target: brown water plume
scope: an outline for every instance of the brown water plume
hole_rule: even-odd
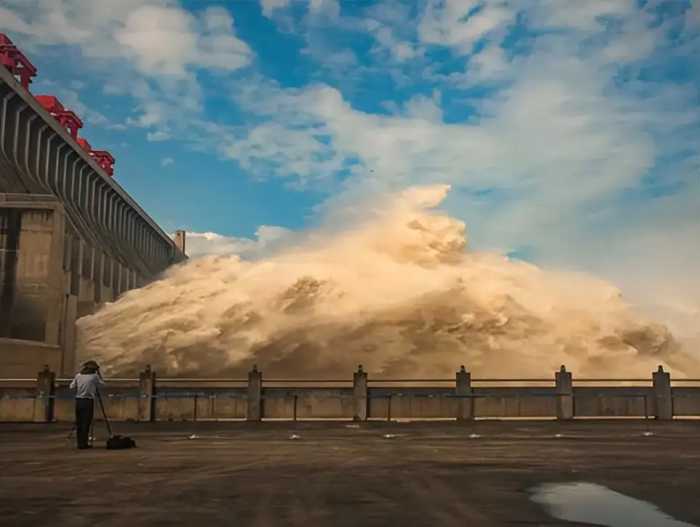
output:
[[[647,376],[660,363],[678,372],[698,371],[698,362],[684,352],[665,326],[646,320],[625,303],[618,289],[608,283],[580,274],[549,271],[492,253],[468,252],[464,223],[435,210],[450,189],[446,186],[415,187],[364,207],[361,219],[341,228],[319,229],[272,255],[248,261],[234,255],[202,257],[173,268],[160,280],[128,294],[79,321],[79,348],[82,358],[98,358],[108,374],[133,374],[148,363],[167,376],[241,376],[255,363],[268,375],[305,378],[347,376],[360,363],[372,374],[396,377],[451,376],[462,363],[479,376],[548,376],[563,363],[578,376]]]

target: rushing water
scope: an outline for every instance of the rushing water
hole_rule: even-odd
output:
[[[578,376],[649,376],[659,363],[686,374],[698,364],[682,352],[666,327],[645,319],[627,305],[614,285],[580,274],[549,271],[496,254],[468,251],[465,224],[435,209],[450,188],[438,186],[416,188],[353,209],[353,217],[331,218],[318,230],[299,234],[284,250],[247,261],[234,255],[203,257],[173,268],[160,281],[130,292],[94,315],[79,320],[79,344],[82,357],[99,359],[109,375],[133,374],[149,362],[163,375],[243,375],[255,362],[269,375],[348,377],[360,362],[370,374],[389,376],[451,376],[462,363],[476,374],[520,377],[550,375],[563,363]]]
[[[582,522],[611,527],[696,527],[692,524],[676,520],[664,513],[657,507],[650,503],[627,496],[597,484],[582,482],[553,484],[541,485],[533,490],[532,500],[546,507],[551,515],[557,518],[569,521]]]

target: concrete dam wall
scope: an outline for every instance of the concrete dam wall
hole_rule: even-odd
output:
[[[144,285],[171,265],[185,259],[183,248],[173,241],[117,182],[75,135],[61,125],[9,71],[0,66],[0,371],[2,376],[31,376],[44,365],[61,374],[71,374],[75,367],[75,320],[91,313],[102,303],[112,301],[125,291]]]

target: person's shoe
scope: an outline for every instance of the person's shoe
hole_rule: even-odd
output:
[[[89,449],[93,447],[90,445],[85,445],[83,446],[78,446],[78,449]]]

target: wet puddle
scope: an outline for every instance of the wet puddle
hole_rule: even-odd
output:
[[[581,482],[558,484],[544,484],[533,489],[531,499],[535,502],[544,506],[552,516],[563,520],[595,524],[610,527],[697,527],[692,524],[676,520],[663,512],[653,504],[624,495],[597,484]]]

